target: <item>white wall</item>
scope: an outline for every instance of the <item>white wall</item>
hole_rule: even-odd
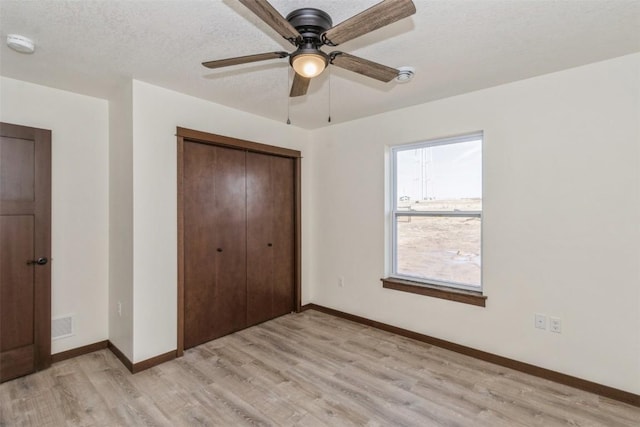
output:
[[[177,202],[177,179],[176,130],[177,126],[304,151],[308,138],[308,132],[292,126],[269,120],[141,82],[133,81],[133,189],[134,211],[133,221],[134,237],[134,340],[133,363],[174,350],[177,342]],[[303,193],[307,193],[308,178],[304,168],[310,160],[304,159],[303,164]],[[308,205],[303,202],[303,219]],[[308,261],[306,256],[303,262],[303,272]]]
[[[133,360],[133,90],[132,81],[123,84],[117,92],[113,93],[109,102],[109,252],[109,298],[108,302],[109,324],[109,339],[129,360]]]
[[[108,339],[107,307],[108,269],[108,108],[107,101],[2,77],[0,81],[0,121],[52,130],[52,317],[75,315],[75,336],[52,341],[52,354]]]
[[[313,224],[311,300],[319,304],[639,394],[640,390],[640,55],[636,54],[326,128],[313,132],[314,168],[311,211],[317,212]],[[484,130],[484,172],[483,281],[488,307],[483,308],[381,288],[380,278],[385,275],[385,150],[391,145],[471,132]],[[561,335],[533,328],[535,311],[562,318],[563,327]],[[337,276],[345,276],[345,288],[337,287]]]

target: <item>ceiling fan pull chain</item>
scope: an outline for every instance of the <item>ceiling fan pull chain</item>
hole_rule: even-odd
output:
[[[288,92],[286,93],[287,105],[287,119],[286,124],[289,125],[291,124],[290,115],[290,97]],[[291,72],[289,68],[287,68],[287,82],[286,91],[291,85]]]
[[[329,70],[328,75],[328,84],[329,88],[328,101],[328,123],[331,123],[331,109],[332,105],[331,100],[331,92],[332,94],[331,87],[332,74]]]

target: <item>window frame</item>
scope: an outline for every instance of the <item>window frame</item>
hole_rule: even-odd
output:
[[[398,152],[480,140],[481,152],[481,175],[483,175],[484,157],[484,135],[482,131],[456,136],[432,139],[413,143],[390,146],[390,175],[391,179],[389,195],[390,205],[389,213],[390,233],[390,243],[391,247],[389,253],[390,257],[388,278],[411,282],[417,285],[430,286],[464,292],[469,291],[482,294],[483,288],[483,274],[484,270],[482,261],[483,247],[483,210],[477,211],[462,211],[458,210],[452,211],[402,211],[398,209],[397,178],[397,158]],[[397,270],[398,265],[397,234],[398,218],[411,216],[426,217],[476,217],[480,219],[480,248],[481,252],[480,279],[479,287],[468,284],[400,274]],[[482,184],[482,200],[484,197],[484,178]]]

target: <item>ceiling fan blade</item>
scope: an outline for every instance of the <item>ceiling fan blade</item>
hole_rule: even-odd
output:
[[[266,0],[240,0],[238,1],[246,7],[263,21],[275,30],[279,34],[293,44],[295,44],[295,40],[301,37],[300,33]]]
[[[332,52],[330,55],[330,63],[341,68],[384,82],[388,82],[394,79],[398,74],[398,70],[378,63],[342,52]]]
[[[390,24],[414,14],[416,10],[414,3],[410,0],[383,0],[383,1],[329,29],[322,36],[324,43],[333,46],[335,46]]]
[[[201,64],[204,66],[212,69],[248,63],[272,59],[283,58],[289,56],[289,52],[280,51],[278,52],[273,52],[258,54],[244,56],[204,62]]]
[[[300,75],[296,73],[295,74],[292,85],[290,93],[290,97],[302,96],[306,94],[311,80],[311,78],[307,78]]]

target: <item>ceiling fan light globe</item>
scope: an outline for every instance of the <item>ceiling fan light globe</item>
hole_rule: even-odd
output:
[[[327,61],[323,56],[315,54],[301,54],[292,59],[292,66],[296,73],[307,78],[312,78],[321,74],[326,67]]]

